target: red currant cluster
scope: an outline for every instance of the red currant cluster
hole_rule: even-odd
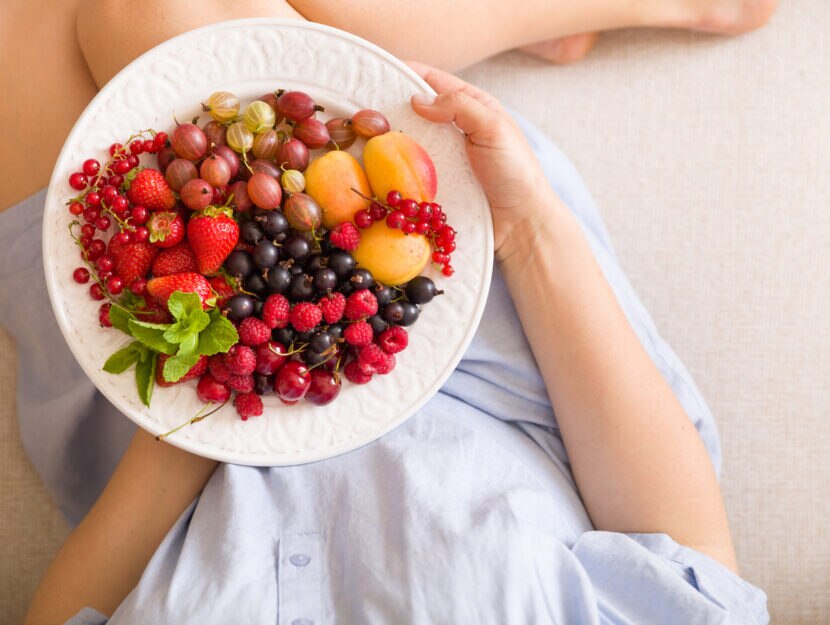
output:
[[[435,248],[431,258],[446,277],[453,276],[454,270],[450,262],[452,253],[456,248],[455,238],[457,233],[447,222],[447,218],[440,204],[433,202],[418,202],[413,199],[403,197],[399,191],[391,189],[384,200],[373,200],[369,207],[355,215],[354,222],[361,229],[369,228],[374,223],[384,219],[389,228],[402,230],[404,234],[416,233],[426,236]]]
[[[119,231],[113,238],[122,245],[132,242],[143,242],[149,239],[149,230],[145,225],[151,213],[143,206],[131,206],[123,188],[125,177],[139,165],[139,156],[144,153],[156,154],[167,147],[168,133],[148,130],[131,137],[125,144],[113,143],[109,148],[110,160],[102,167],[98,159],[90,158],[84,161],[81,171],[69,175],[68,184],[80,194],[67,202],[69,213],[84,220],[76,240],[81,250],[80,255],[98,276],[90,288],[90,296],[96,300],[104,300],[107,294],[119,295],[127,285],[137,295],[143,295],[146,281],[139,280],[130,285],[125,284],[123,278],[113,273],[114,261],[107,253],[107,242],[102,238],[96,238],[96,231],[108,232],[114,218],[119,226]],[[78,267],[73,273],[73,279],[80,284],[88,283],[92,274],[86,267]],[[108,317],[109,304],[103,304],[99,316],[100,324],[110,326]],[[143,139],[145,134],[149,134],[153,138]]]

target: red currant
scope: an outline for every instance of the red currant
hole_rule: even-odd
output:
[[[418,209],[417,218],[422,221],[428,221],[432,217],[433,211],[432,204],[428,202],[421,202]]]
[[[364,229],[368,228],[373,224],[374,220],[372,214],[367,208],[366,210],[362,210],[355,214],[354,221],[358,228]]]
[[[130,168],[134,168],[138,166],[140,161],[139,160],[138,156],[134,154],[130,154],[132,155],[128,156],[127,161],[130,166]]]
[[[124,286],[124,281],[120,276],[114,275],[107,280],[107,289],[112,295],[116,295],[120,294],[123,290]]]
[[[137,243],[142,243],[147,241],[149,237],[149,231],[147,227],[143,226],[138,226],[133,233],[133,241]]]
[[[83,249],[87,249],[90,245],[92,240],[92,237],[85,236],[81,236],[80,238],[79,236],[79,242],[81,246]],[[82,252],[81,256],[83,259],[85,257],[83,253]]]
[[[108,328],[112,327],[112,323],[110,317],[110,311],[111,305],[108,303],[106,303],[101,305],[99,309],[99,322],[102,327],[106,327]]]
[[[72,202],[69,206],[69,212],[73,215],[78,216],[82,214],[84,210],[84,205],[79,202]]]
[[[124,180],[123,176],[117,174],[113,174],[107,178],[107,183],[112,186],[118,188],[123,184]]]
[[[415,233],[416,232],[419,234],[426,235],[429,230],[429,223],[426,221],[420,221],[416,223]]]
[[[89,261],[94,261],[103,256],[106,251],[106,243],[101,239],[93,239],[88,246],[87,257]]]
[[[84,224],[81,228],[81,235],[91,238],[95,235],[95,229],[93,225],[89,224]]]
[[[102,256],[97,259],[96,265],[99,270],[103,272],[109,272],[113,270],[114,264],[111,258],[107,256]]]
[[[74,269],[73,276],[74,281],[80,284],[84,284],[88,282],[90,277],[90,273],[87,268],[81,267]]]
[[[387,203],[392,207],[396,207],[400,205],[402,200],[402,196],[400,192],[396,190],[392,190],[388,192],[386,199]]]
[[[379,221],[385,218],[387,211],[385,207],[381,204],[377,202],[372,202],[370,205],[369,209],[368,209],[372,217],[373,221]]]
[[[456,231],[449,225],[445,225],[440,229],[439,234],[443,240],[448,241],[453,241],[456,235]]]
[[[106,297],[103,289],[100,284],[96,282],[90,286],[90,296],[95,300],[102,300]]]
[[[143,279],[137,279],[130,285],[130,289],[135,295],[142,296],[146,293],[146,287],[147,281]]]
[[[117,173],[122,175],[128,173],[132,168],[132,167],[127,159],[117,160],[113,166],[113,170]]]
[[[143,152],[148,153],[154,153],[158,151],[153,140],[148,139],[143,141],[142,148],[143,148]]]
[[[149,216],[148,210],[142,206],[134,206],[131,212],[131,219],[136,225],[140,225],[145,224]]]
[[[449,277],[453,275],[454,274],[454,270],[452,266],[448,264],[447,264],[443,267],[442,272],[442,274],[447,277]]]
[[[109,148],[109,152],[110,156],[114,157],[118,154],[123,153],[123,145],[120,143],[113,143]]]
[[[156,145],[158,149],[165,147],[168,139],[168,134],[164,131],[157,133],[153,141],[155,145]]]
[[[129,206],[128,200],[124,196],[118,195],[112,199],[111,204],[113,211],[120,215],[126,212]]]
[[[94,223],[100,216],[100,212],[97,208],[93,207],[88,207],[83,211],[83,216],[84,220],[90,224],[94,224]]]
[[[100,163],[95,159],[87,159],[83,164],[82,169],[84,174],[88,176],[95,176],[100,170]]]
[[[386,223],[389,228],[396,229],[400,229],[403,225],[406,219],[403,213],[399,210],[395,210],[389,214],[386,218]]]
[[[406,234],[411,234],[415,232],[417,227],[415,223],[410,221],[405,221],[402,226],[402,231]]]
[[[137,139],[131,142],[129,147],[131,155],[141,155],[144,151],[143,144],[143,140]]]
[[[118,194],[117,188],[114,186],[108,184],[102,188],[101,193],[101,197],[104,202],[109,206]]]
[[[437,232],[443,227],[444,223],[439,216],[433,214],[433,216],[430,220],[430,227]]]
[[[449,259],[449,255],[439,251],[437,251],[432,254],[432,259],[435,263],[440,265],[446,263]]]
[[[128,231],[121,231],[114,236],[113,240],[122,245],[130,243],[132,239],[132,234]]]
[[[101,202],[101,196],[98,192],[92,191],[85,196],[85,200],[89,206],[99,206]]]
[[[101,216],[95,221],[95,225],[98,230],[105,231],[110,227],[111,221],[109,217],[105,216]]]
[[[400,204],[400,209],[407,218],[415,217],[418,213],[419,209],[418,203],[411,199],[404,199]]]
[[[444,242],[441,246],[443,251],[449,253],[455,251],[456,247],[456,245],[454,241],[447,241],[449,242]]]
[[[80,172],[75,172],[69,176],[69,184],[73,189],[78,190],[83,190],[87,187],[88,183],[88,179],[86,175]]]

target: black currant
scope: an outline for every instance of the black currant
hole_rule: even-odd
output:
[[[281,265],[279,265],[269,270],[266,282],[267,288],[269,293],[283,293],[289,288],[291,280],[291,275],[288,269]]]
[[[252,255],[253,264],[262,269],[267,269],[275,266],[279,258],[279,250],[273,243],[268,240],[262,240],[256,247]]]
[[[323,293],[327,292],[328,290],[336,288],[337,284],[337,275],[331,268],[323,268],[318,270],[314,273],[313,282],[313,286],[318,292]]]
[[[437,289],[434,282],[429,278],[425,276],[417,276],[410,281],[406,286],[405,291],[406,296],[409,301],[415,304],[425,304],[430,302],[435,296],[443,293],[443,291]]]
[[[403,309],[403,316],[400,322],[397,323],[402,326],[409,326],[415,323],[419,316],[420,310],[418,306],[410,302],[401,302]]]
[[[224,262],[224,267],[228,273],[237,278],[243,278],[251,274],[254,270],[254,266],[250,254],[242,250],[233,250]]]
[[[346,279],[351,273],[355,266],[355,260],[348,252],[341,250],[333,250],[328,258],[328,267],[334,270],[340,280]]]
[[[374,284],[374,278],[369,270],[362,268],[356,268],[351,272],[349,280],[352,284],[355,290],[370,289]]]
[[[390,302],[395,298],[395,291],[391,288],[381,283],[376,283],[372,290],[377,300],[379,308],[381,308]]]
[[[241,240],[248,244],[255,245],[263,239],[264,235],[262,228],[254,221],[246,221],[240,225],[240,236]]]
[[[254,299],[246,294],[236,294],[227,300],[223,309],[226,313],[229,320],[236,322],[240,322],[254,313]]]
[[[288,291],[288,298],[292,301],[308,301],[314,296],[314,292],[312,284],[313,280],[311,276],[301,273],[292,278]]]
[[[285,257],[300,261],[305,260],[309,255],[311,251],[311,246],[308,240],[299,236],[288,238],[283,244],[283,253]]]
[[[368,319],[368,322],[371,326],[375,335],[377,335],[381,333],[387,329],[389,325],[380,314],[376,314]]]

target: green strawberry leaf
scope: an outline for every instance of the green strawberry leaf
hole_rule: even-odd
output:
[[[113,353],[104,364],[103,370],[112,374],[119,374],[124,372],[131,366],[142,360],[142,351],[136,348],[140,346],[143,350],[147,350],[139,343],[135,341],[124,348]]]
[[[136,365],[136,383],[140,400],[149,408],[153,389],[158,357],[157,353],[148,354],[148,357],[139,361]]]
[[[113,327],[131,336],[132,334],[129,328],[129,322],[131,319],[135,320],[134,315],[124,308],[119,305],[113,305],[110,309],[109,317]]]
[[[121,186],[123,190],[128,191],[133,181],[141,170],[146,169],[143,167],[136,167],[129,171],[124,177],[124,181]]]
[[[175,354],[177,350],[177,346],[171,343],[164,338],[164,334],[171,324],[154,324],[131,319],[128,323],[130,334],[144,345],[154,351],[171,355]]]
[[[237,330],[229,320],[221,314],[219,310],[215,310],[210,314],[211,322],[201,333],[199,337],[198,353],[209,356],[219,353],[226,353],[239,339]]]
[[[165,362],[162,374],[166,382],[176,382],[182,378],[199,360],[202,357],[197,353],[184,354],[179,353],[172,357],[168,358]]]

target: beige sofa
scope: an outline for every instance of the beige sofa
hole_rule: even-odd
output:
[[[622,33],[606,36],[587,61],[571,67],[551,67],[519,54],[503,55],[464,72],[464,77],[487,88],[545,129],[574,158],[601,206],[623,264],[660,327],[694,375],[720,422],[724,449],[723,484],[744,576],[768,590],[773,622],[800,625],[830,624],[830,542],[824,530],[830,511],[830,225],[830,47],[830,9],[824,0],[786,1],[767,30],[734,40],[677,33]],[[14,356],[8,336],[0,332],[0,525],[0,623],[17,623],[42,571],[68,531],[20,449],[13,406]]]

